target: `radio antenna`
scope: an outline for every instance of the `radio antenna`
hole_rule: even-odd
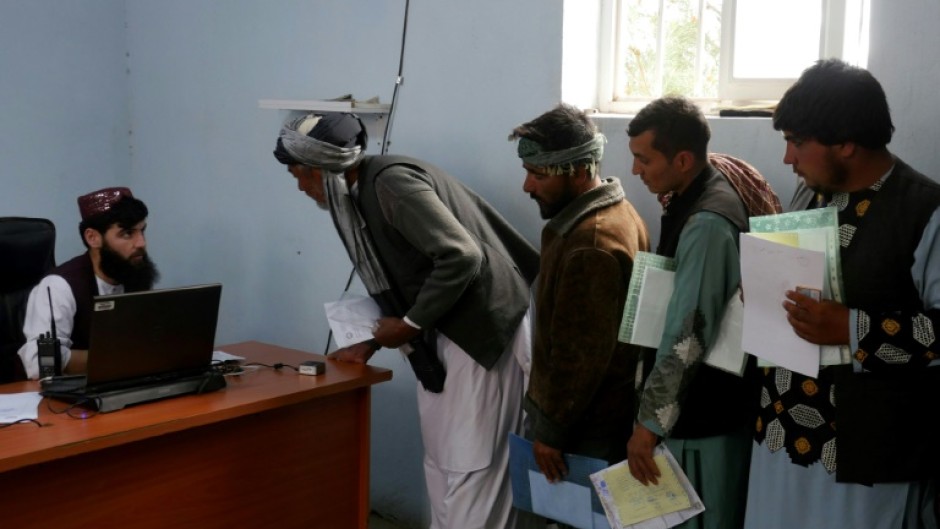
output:
[[[51,296],[51,289],[47,285],[47,292],[49,304],[50,311],[51,331],[51,339],[56,339],[57,335],[55,323],[55,316],[53,310],[53,306]]]

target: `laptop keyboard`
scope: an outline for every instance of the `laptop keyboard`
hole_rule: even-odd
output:
[[[129,388],[149,386],[195,376],[199,376],[205,373],[205,368],[184,372],[174,372],[138,378],[134,378],[104,383],[92,386],[86,386],[87,380],[85,376],[64,376],[42,381],[41,385],[43,391],[66,393],[80,392],[84,394],[96,394]]]
[[[74,376],[54,377],[50,379],[41,381],[41,387],[43,391],[70,392],[75,392],[83,389],[86,384],[86,377],[79,375]]]

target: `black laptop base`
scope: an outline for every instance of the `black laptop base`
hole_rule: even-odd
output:
[[[213,369],[197,375],[181,377],[154,383],[143,383],[122,388],[100,391],[88,391],[83,387],[74,388],[80,380],[53,380],[43,381],[40,395],[91,409],[101,413],[116,411],[132,405],[188,394],[208,393],[226,387],[226,381],[222,374]],[[71,382],[74,389],[66,387]]]

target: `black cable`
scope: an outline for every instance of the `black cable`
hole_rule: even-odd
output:
[[[35,419],[20,419],[15,421],[6,423],[0,423],[0,429],[4,428],[18,424],[29,423],[33,423],[40,427],[47,426]]]
[[[387,153],[392,126],[393,117],[395,112],[399,89],[403,81],[403,74],[404,56],[407,32],[409,10],[410,0],[405,0],[405,5],[401,43],[400,49],[399,64],[392,99],[389,108],[387,122],[383,136],[381,155]],[[355,271],[353,267],[342,294],[348,293]],[[330,329],[326,344],[323,350],[324,355],[328,353],[330,344],[332,339],[332,329]]]
[[[383,137],[382,150],[382,154],[386,154],[388,148],[393,119],[397,101],[399,89],[403,81],[403,69],[408,20],[409,8],[410,0],[405,0],[405,9],[403,23],[403,27],[400,51],[399,65],[392,98],[389,109],[388,116],[388,120]]]
[[[243,365],[246,366],[258,366],[270,368],[276,370],[280,370],[285,368],[293,369],[295,371],[299,371],[299,367],[279,362],[274,364],[267,364],[256,362],[249,362]]]
[[[58,415],[63,413],[72,418],[79,419],[85,419],[93,417],[98,414],[98,410],[100,403],[97,398],[87,397],[79,400],[71,404],[64,408],[58,409],[53,407],[50,399],[46,399],[47,408],[54,414]],[[83,408],[82,406],[92,404],[92,409]]]

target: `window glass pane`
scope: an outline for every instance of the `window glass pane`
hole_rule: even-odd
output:
[[[663,60],[664,69],[663,94],[693,94],[696,83],[695,74],[696,61],[698,48],[698,0],[666,0],[664,12],[665,46]]]
[[[736,0],[734,39],[733,78],[798,78],[801,72],[819,58],[821,37],[822,0]]]
[[[651,98],[666,94],[681,94],[692,97],[716,97],[718,89],[718,63],[721,34],[721,0],[622,0],[619,35],[619,68],[616,83],[619,98]],[[660,7],[662,7],[662,26],[660,22]]]
[[[621,26],[619,32],[619,66],[617,74],[617,97],[658,97],[660,88],[658,61],[659,23],[659,0],[624,0],[621,4]]]
[[[702,48],[700,56],[700,85],[692,97],[713,98],[718,95],[719,77],[719,63],[721,39],[721,22],[722,0],[709,0],[704,2],[702,14]]]

